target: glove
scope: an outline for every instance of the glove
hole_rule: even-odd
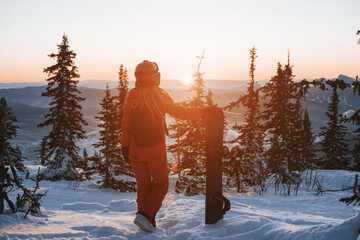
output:
[[[130,163],[129,154],[129,147],[127,146],[123,147],[121,147],[123,157],[125,161],[125,162]]]

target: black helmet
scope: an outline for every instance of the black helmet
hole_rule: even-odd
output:
[[[135,74],[136,80],[135,85],[138,87],[148,87],[159,86],[160,82],[160,75],[158,66],[155,62],[151,62],[147,60],[144,60],[144,61],[138,64],[135,70]]]

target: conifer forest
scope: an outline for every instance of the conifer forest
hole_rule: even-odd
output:
[[[96,47],[85,52],[81,45],[103,41],[99,35],[88,43],[80,42],[75,31],[63,32],[52,45],[53,50],[44,54],[43,65],[38,68],[45,77],[42,82],[10,83],[0,77],[0,239],[333,239],[360,240],[360,80],[358,75],[348,76],[346,72],[331,72],[332,77],[320,77],[298,78],[298,72],[303,76],[304,66],[298,67],[298,51],[295,46],[280,52],[281,56],[273,66],[266,65],[267,70],[271,69],[271,77],[263,78],[265,54],[274,53],[264,49],[264,41],[256,41],[245,49],[246,55],[241,63],[230,64],[222,70],[218,53],[202,49],[187,60],[192,67],[189,75],[181,79],[165,78],[169,62],[174,65],[185,60],[175,51],[171,60],[153,59],[153,54],[138,61],[155,61],[160,80],[159,86],[170,100],[166,104],[174,104],[182,111],[191,109],[202,116],[194,120],[175,118],[168,111],[160,128],[165,137],[164,157],[167,161],[168,190],[153,218],[144,214],[155,230],[148,233],[134,221],[134,216],[142,215],[139,188],[142,179],[155,180],[154,176],[141,176],[133,170],[138,159],[121,137],[128,134],[124,119],[127,107],[133,109],[141,100],[140,96],[135,105],[128,104],[133,89],[140,88],[133,62],[136,58],[125,54],[116,60],[109,54],[99,66],[88,65],[97,75],[97,80],[85,80],[82,76],[86,58],[98,51]],[[215,79],[204,67],[219,62],[219,72],[237,68],[246,73],[247,78],[240,81]],[[115,37],[105,43],[111,45],[116,40],[120,46],[130,34],[125,22],[115,30],[122,31],[122,39]],[[111,66],[115,77],[111,80],[103,80],[101,64]],[[134,50],[139,43],[150,43],[154,33],[152,29],[146,41],[137,39],[125,47]],[[360,30],[352,30],[353,44],[360,49]],[[203,16],[199,10],[197,17],[209,20],[216,28],[216,23]],[[157,182],[151,182],[149,189],[158,189]],[[314,69],[322,64],[310,59]],[[209,223],[210,214],[215,214],[215,221]],[[222,130],[222,138],[212,133]],[[193,20],[188,26],[202,23]],[[146,23],[134,21],[136,27]],[[19,65],[19,73],[27,70]],[[208,123],[220,122],[219,127]],[[222,13],[220,8],[212,16]],[[132,30],[135,35],[141,30]],[[242,31],[256,31],[249,28]]]

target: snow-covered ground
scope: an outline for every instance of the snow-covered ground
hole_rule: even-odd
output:
[[[24,213],[13,214],[9,212],[0,216],[0,239],[193,239],[291,239],[319,239],[350,240],[357,239],[360,226],[359,208],[343,204],[337,200],[345,196],[349,196],[352,192],[337,192],[325,193],[321,196],[316,196],[309,189],[301,187],[298,196],[274,195],[272,188],[263,196],[253,193],[246,194],[224,193],[231,200],[231,209],[218,223],[211,225],[204,225],[205,198],[203,195],[188,197],[176,194],[173,190],[175,176],[171,176],[171,186],[161,209],[157,215],[158,229],[151,234],[140,231],[132,222],[136,212],[136,193],[121,193],[107,189],[100,189],[91,182],[83,182],[75,190],[65,181],[53,182],[45,181],[41,182],[42,190],[50,190],[43,200],[41,213],[29,215],[27,219],[23,219]],[[320,171],[324,189],[336,189],[353,184],[355,173],[343,171]],[[29,166],[34,175],[38,166]],[[26,185],[31,186],[32,182],[26,179]]]

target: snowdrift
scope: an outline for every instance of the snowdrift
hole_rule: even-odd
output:
[[[225,193],[232,203],[231,210],[220,221],[213,225],[205,225],[204,221],[205,209],[205,197],[201,195],[191,197],[181,196],[173,192],[171,187],[162,207],[157,216],[158,229],[152,234],[142,232],[132,222],[136,212],[136,193],[121,193],[108,189],[99,189],[93,182],[84,182],[76,189],[71,189],[67,181],[53,182],[43,181],[42,187],[49,190],[48,195],[44,200],[41,213],[23,219],[24,213],[11,214],[8,210],[6,214],[0,215],[0,239],[245,239],[299,239],[354,240],[358,239],[360,220],[359,208],[352,206],[348,206],[338,201],[339,198],[350,195],[350,192],[325,193],[321,196],[314,195],[308,188],[301,187],[298,196],[292,196],[274,195],[271,186],[263,197],[253,193],[243,194]],[[319,171],[324,187],[328,189],[333,189],[352,185],[355,173],[344,171]],[[31,166],[32,170],[36,170],[36,166]],[[175,180],[174,176],[171,180],[173,185]]]

